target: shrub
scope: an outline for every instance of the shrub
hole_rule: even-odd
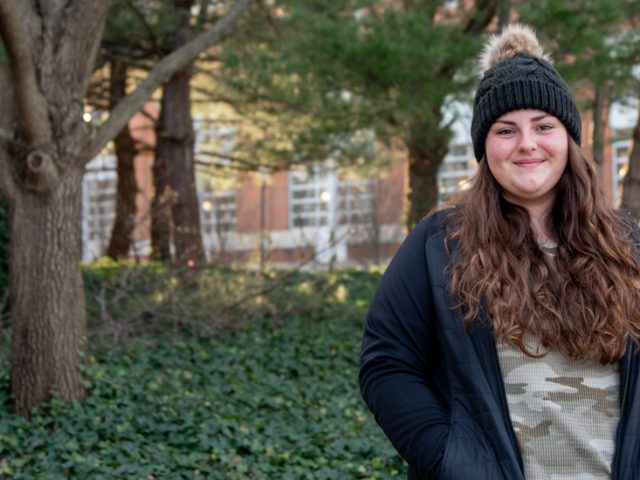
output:
[[[9,479],[262,479],[376,479],[400,477],[404,468],[360,400],[357,387],[357,360],[361,333],[359,324],[342,320],[293,317],[276,327],[266,322],[217,337],[146,342],[138,341],[93,355],[84,369],[89,397],[82,402],[50,402],[29,421],[8,414],[7,398],[3,398],[0,413],[0,473]],[[5,387],[9,377],[4,369],[0,379]]]
[[[161,264],[138,265],[119,262],[105,261],[97,265],[85,266],[84,271],[91,341],[105,341],[114,344],[136,336],[155,335],[210,334],[226,329],[234,329],[258,320],[269,319],[276,324],[292,316],[305,316],[318,319],[338,317],[346,321],[360,321],[380,278],[380,271],[348,271],[310,272],[273,270],[265,272],[209,267],[202,270],[189,282],[183,281],[179,272]]]
[[[0,479],[129,479],[133,480],[188,479],[377,479],[403,477],[404,464],[387,442],[361,400],[357,384],[358,360],[364,312],[379,278],[378,272],[270,272],[265,274],[211,268],[200,273],[196,282],[185,284],[160,265],[135,266],[110,262],[84,268],[90,318],[95,337],[109,342],[95,342],[83,368],[88,396],[81,402],[62,402],[56,399],[41,407],[30,420],[10,414],[8,364],[0,363]],[[95,331],[112,331],[111,336],[95,336]],[[103,320],[114,323],[106,329]]]

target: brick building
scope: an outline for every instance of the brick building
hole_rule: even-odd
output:
[[[311,168],[277,172],[272,174],[240,173],[232,188],[216,189],[200,174],[199,189],[202,237],[208,259],[218,264],[281,265],[299,265],[322,266],[332,262],[342,265],[364,265],[388,261],[405,236],[404,217],[407,193],[406,154],[401,151],[393,151],[394,161],[389,169],[367,178],[358,178],[344,175],[329,161]],[[83,212],[83,258],[89,262],[104,255],[113,223],[116,181],[115,156],[106,152],[92,161],[88,166],[84,181]],[[603,191],[613,206],[620,201],[620,189],[631,147],[630,133],[637,117],[637,109],[615,106],[611,111],[611,126],[605,148],[605,161],[601,168]],[[443,200],[462,186],[473,174],[476,164],[468,135],[470,119],[462,115],[455,125],[453,141],[438,176],[439,198]],[[146,149],[141,152],[136,161],[136,179],[140,190],[137,199],[138,215],[132,254],[144,257],[149,253],[149,230],[150,208],[153,191],[151,172],[153,161],[152,150]],[[131,134],[144,145],[155,144],[153,125],[149,118],[138,114],[130,123]],[[199,138],[220,133],[196,127]],[[590,138],[592,127],[585,115],[584,138]]]

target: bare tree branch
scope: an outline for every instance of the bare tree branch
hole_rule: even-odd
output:
[[[481,35],[492,20],[499,8],[498,1],[496,0],[480,0],[474,3],[474,7],[467,14],[467,16],[463,23],[462,31],[467,34],[476,36]]]
[[[284,167],[278,167],[258,162],[254,162],[237,156],[216,151],[206,150],[202,150],[197,154],[201,156],[217,158],[230,162],[234,162],[244,167],[243,170],[256,171],[263,168],[273,172],[284,169]],[[195,162],[204,166],[207,162]],[[240,166],[235,168],[241,168]]]
[[[12,132],[8,130],[0,128],[0,144],[5,144],[14,141],[14,138]]]
[[[17,186],[11,173],[10,164],[11,160],[5,148],[0,148],[0,196],[6,204],[10,204],[16,196],[17,192]]]
[[[58,168],[53,158],[44,151],[38,150],[34,150],[28,154],[26,158],[25,181],[25,186],[36,192],[50,192],[59,183],[60,177]]]
[[[33,57],[35,36],[39,33],[41,27],[39,18],[33,8],[33,3],[20,0],[2,0],[0,4],[0,33],[10,57],[20,121],[25,140],[32,145],[38,145],[49,142],[52,135],[51,127],[47,110],[47,104],[38,84],[35,67],[36,63]]]
[[[61,42],[62,50],[60,56],[61,60],[60,64],[76,66],[77,79],[82,79],[83,83],[78,91],[84,96],[88,90],[91,79],[91,73],[94,67],[104,28],[109,0],[77,0],[66,6],[65,11],[68,17],[68,22],[64,34],[69,39]]]
[[[278,24],[275,20],[269,8],[265,3],[264,0],[259,0],[258,3],[261,9],[264,13],[268,23],[273,29],[277,35],[278,38],[282,38],[282,30]]]
[[[151,71],[145,80],[130,94],[114,108],[106,122],[99,127],[90,151],[89,159],[97,155],[107,142],[113,138],[127,122],[131,116],[141,108],[146,100],[150,97],[154,90],[164,83],[176,72],[186,67],[197,57],[199,53],[214,45],[230,32],[237,21],[249,7],[253,0],[238,0],[228,13],[217,22],[212,28],[201,34],[161,60]]]
[[[16,119],[15,114],[15,101],[14,90],[11,71],[8,64],[2,63],[0,66],[0,104],[3,108],[0,108],[0,195],[7,201],[14,197],[17,192],[17,186],[14,179],[10,153],[11,150],[15,150],[15,143],[16,141],[14,133]]]
[[[148,38],[151,43],[153,52],[157,55],[162,55],[162,49],[160,43],[157,38],[153,29],[147,20],[144,14],[133,1],[129,0],[125,0],[127,5],[136,16],[143,26]]]

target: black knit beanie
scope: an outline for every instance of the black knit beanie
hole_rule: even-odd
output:
[[[484,75],[478,86],[475,96],[471,132],[475,156],[479,162],[484,156],[486,138],[492,124],[503,114],[520,109],[538,109],[549,113],[556,117],[563,123],[571,137],[580,145],[581,139],[581,122],[580,115],[570,90],[558,72],[543,56],[542,49],[532,28],[518,24],[514,24],[505,28],[500,35],[493,37],[486,45],[481,61],[485,70]]]

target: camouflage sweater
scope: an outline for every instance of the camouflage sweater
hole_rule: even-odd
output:
[[[498,344],[498,354],[503,376],[510,416],[522,454],[526,480],[610,479],[611,465],[615,447],[615,435],[620,416],[619,399],[619,365],[602,365],[598,362],[574,360],[556,351],[551,351],[541,358],[532,358],[525,355],[516,347],[505,344]],[[544,353],[532,336],[524,339],[532,352]]]

